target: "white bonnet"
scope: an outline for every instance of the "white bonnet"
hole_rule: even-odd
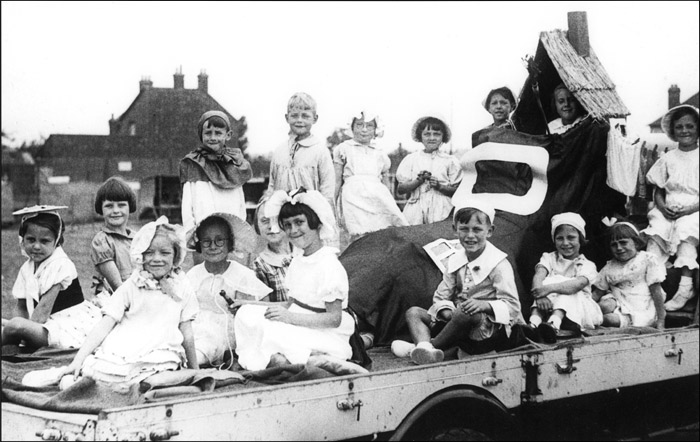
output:
[[[162,225],[172,229],[177,239],[173,246],[177,251],[177,261],[173,263],[174,268],[179,268],[185,260],[186,254],[186,242],[184,229],[181,225],[170,224],[167,217],[162,216],[155,221],[145,224],[134,236],[131,244],[130,253],[132,264],[139,269],[143,267],[143,253],[147,250],[156,234],[157,228]]]
[[[566,212],[555,215],[551,218],[551,236],[554,241],[554,235],[557,228],[562,225],[570,225],[580,232],[585,240],[586,236],[585,225],[586,224],[583,218],[579,214],[571,212]]]
[[[352,125],[355,119],[359,120],[363,119],[365,123],[375,121],[376,126],[376,130],[375,134],[377,138],[384,136],[384,125],[382,124],[382,120],[380,120],[379,115],[371,111],[362,110],[352,115],[348,122],[348,127],[352,135]]]

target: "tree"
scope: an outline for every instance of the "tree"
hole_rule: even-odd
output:
[[[248,146],[247,133],[247,122],[245,116],[241,116],[241,117],[238,121],[236,134],[237,140],[237,144],[241,151],[245,151]]]
[[[334,148],[338,145],[347,140],[352,139],[352,137],[347,134],[347,130],[344,128],[336,127],[333,132],[330,136],[326,138],[328,150],[332,153]]]

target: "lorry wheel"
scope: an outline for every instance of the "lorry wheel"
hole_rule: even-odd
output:
[[[469,428],[455,427],[445,428],[439,429],[430,434],[426,439],[433,441],[491,441],[492,439],[487,435],[481,432]]]

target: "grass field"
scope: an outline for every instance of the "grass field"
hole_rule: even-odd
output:
[[[84,293],[89,292],[94,267],[90,257],[90,244],[94,236],[102,226],[102,221],[93,223],[77,224],[68,225],[65,232],[64,249],[76,266],[78,272],[80,283]],[[18,224],[1,230],[2,232],[2,318],[11,318],[14,314],[16,301],[12,296],[11,292],[20,267],[27,260],[21,254],[18,239]],[[188,270],[193,265],[189,255],[183,267]],[[137,231],[141,223],[130,222],[129,227]]]

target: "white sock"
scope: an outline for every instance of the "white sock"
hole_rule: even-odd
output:
[[[679,287],[684,286],[692,286],[692,278],[689,276],[681,276]]]
[[[550,317],[548,322],[556,329],[559,330],[561,325],[562,320],[561,319],[559,316],[552,314]]]
[[[529,319],[529,321],[532,326],[532,327],[537,328],[542,322],[542,318],[538,315],[531,315]]]

